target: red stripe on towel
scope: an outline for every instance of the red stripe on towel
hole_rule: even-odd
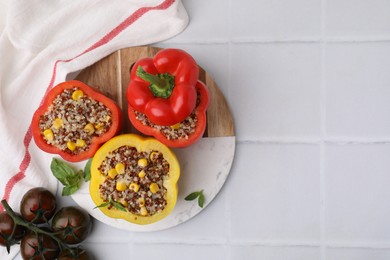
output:
[[[138,9],[116,27],[95,43],[85,50],[76,56],[70,59],[64,60],[56,60],[54,64],[52,75],[49,85],[46,90],[45,97],[48,92],[53,86],[56,78],[57,70],[57,65],[60,63],[66,63],[72,61],[77,58],[99,47],[108,43],[123,31],[135,22],[146,13],[153,10],[164,10],[170,7],[176,0],[165,0],[160,4],[156,6],[148,7],[142,7]],[[29,146],[31,142],[32,138],[32,134],[31,125],[30,125],[24,137],[25,154],[23,158],[19,167],[19,172],[14,175],[8,180],[6,185],[4,194],[2,199],[9,200],[10,194],[16,184],[25,178],[25,173],[31,161],[31,156],[29,150]],[[2,204],[0,204],[0,212],[4,211]],[[43,98],[41,102],[43,102]]]

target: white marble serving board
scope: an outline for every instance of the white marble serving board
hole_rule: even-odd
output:
[[[71,196],[77,204],[83,208],[92,216],[98,220],[106,224],[120,229],[132,231],[143,232],[155,231],[167,229],[178,225],[192,218],[208,206],[222,188],[229,174],[234,159],[235,149],[235,136],[230,137],[211,137],[203,138],[190,147],[183,149],[173,149],[178,158],[181,169],[181,173],[178,185],[179,190],[177,203],[174,209],[168,217],[155,223],[147,225],[139,225],[120,219],[113,219],[103,214],[100,209],[96,208],[89,194],[89,182],[83,183],[78,192]],[[185,201],[184,198],[189,194],[195,191],[199,191],[202,190],[205,197],[204,208],[199,208],[197,200],[191,201]]]

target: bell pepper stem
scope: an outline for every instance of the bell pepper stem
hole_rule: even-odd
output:
[[[166,81],[162,79],[155,75],[149,73],[145,71],[142,67],[143,66],[138,66],[136,72],[137,76],[150,83],[158,86],[161,88],[166,88],[167,86],[167,85]]]
[[[174,76],[171,75],[167,73],[154,75],[147,72],[141,67],[143,66],[138,66],[136,70],[136,75],[142,79],[150,83],[149,87],[153,94],[157,97],[167,98],[171,95],[173,87],[174,87]]]

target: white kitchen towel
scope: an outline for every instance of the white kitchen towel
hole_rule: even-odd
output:
[[[0,37],[0,163],[0,199],[6,199],[15,210],[19,212],[19,205],[22,195],[32,187],[43,186],[54,192],[57,188],[57,182],[50,172],[50,161],[54,157],[39,150],[32,139],[30,124],[32,115],[47,91],[57,84],[65,80],[68,74],[86,67],[120,48],[155,43],[172,37],[184,30],[188,22],[188,16],[180,0],[118,0],[114,1],[94,0],[71,1],[67,0],[13,0],[8,2],[6,23]],[[4,248],[0,248],[0,259],[12,259],[18,250],[16,245],[9,256]],[[0,211],[5,210],[0,205]]]

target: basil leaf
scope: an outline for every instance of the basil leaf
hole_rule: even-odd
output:
[[[55,158],[53,158],[50,167],[53,174],[64,186],[72,185],[76,184],[75,183],[78,178],[72,177],[77,174],[73,168],[61,161]]]
[[[62,196],[68,196],[74,193],[79,189],[82,176],[83,172],[81,170],[77,172],[71,167],[67,164],[57,159],[53,158],[50,167],[53,174],[62,184],[64,186],[62,192]]]
[[[187,195],[184,199],[187,201],[191,201],[196,199],[200,194],[199,192],[192,192],[191,194]]]
[[[62,196],[68,196],[74,193],[78,190],[80,185],[78,184],[70,186],[64,186],[62,192]]]
[[[199,207],[203,208],[205,200],[204,193],[203,195],[203,191],[204,190],[200,191],[199,195],[198,202]]]
[[[107,202],[103,203],[95,207],[94,210],[96,208],[105,207],[111,204],[111,202]]]
[[[119,210],[123,211],[127,212],[126,211],[125,207],[121,204],[117,202],[112,200],[111,202],[114,207]]]
[[[82,178],[82,176],[83,172],[81,170],[76,173],[72,175],[69,175],[67,179],[68,179],[69,185],[74,186],[72,185],[78,184],[79,184],[79,183]]]
[[[111,205],[115,208],[122,211],[127,211],[125,207],[122,204],[115,201],[110,197],[108,202],[103,203],[95,207],[96,208],[105,207]]]
[[[89,159],[86,165],[85,164],[84,173],[84,180],[85,182],[90,181],[91,175],[91,167],[92,159]]]
[[[205,197],[203,193],[203,190],[199,191],[196,191],[191,193],[184,198],[187,201],[191,201],[196,199],[197,197],[198,199],[198,203],[199,207],[203,208],[205,200]]]

